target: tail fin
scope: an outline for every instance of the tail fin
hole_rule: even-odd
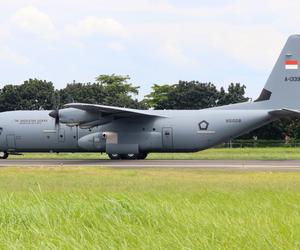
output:
[[[270,108],[281,108],[300,109],[300,35],[291,35],[288,39],[273,69],[266,83],[266,84],[259,97],[255,102],[259,102],[264,101],[261,105]]]

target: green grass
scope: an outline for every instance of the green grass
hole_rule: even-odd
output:
[[[234,160],[277,160],[300,159],[300,147],[275,147],[271,148],[218,148],[210,149],[194,153],[150,153],[147,159],[186,159],[197,160],[195,159],[204,160],[210,160],[214,159],[219,160],[227,159]],[[63,153],[59,154],[53,153],[27,153],[21,156],[10,156],[10,158],[15,159],[108,159],[107,154],[93,153]]]
[[[191,169],[112,169],[85,167],[51,167],[47,168],[18,167],[14,168],[0,168],[0,249],[7,249],[300,249],[300,172],[244,172],[238,171],[228,172]]]

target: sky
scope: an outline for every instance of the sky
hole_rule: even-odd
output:
[[[35,78],[52,81],[57,89],[64,88],[68,82],[93,82],[96,76],[103,74],[113,74],[130,75],[132,84],[141,86],[139,99],[150,92],[152,84],[174,84],[181,80],[195,80],[214,83],[218,87],[226,87],[232,82],[239,82],[247,86],[246,95],[255,98],[259,95],[282,48],[289,35],[300,33],[299,27],[300,19],[300,0],[245,0],[241,1],[225,0],[184,0],[66,0],[0,0],[0,88],[7,84],[19,84],[30,78]]]

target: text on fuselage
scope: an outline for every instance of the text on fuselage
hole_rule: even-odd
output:
[[[46,119],[22,119],[18,120],[20,119],[15,119],[15,122],[21,125],[36,124],[38,125],[43,123],[47,123],[49,121]]]

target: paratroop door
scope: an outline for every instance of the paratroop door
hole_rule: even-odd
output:
[[[166,149],[173,149],[173,132],[171,127],[164,127],[162,130],[162,140],[163,148]]]
[[[14,150],[16,147],[15,139],[15,135],[13,134],[9,135],[6,136],[6,137],[8,149],[10,150]]]
[[[65,140],[65,130],[63,129],[58,129],[58,141],[60,142],[64,142]]]

